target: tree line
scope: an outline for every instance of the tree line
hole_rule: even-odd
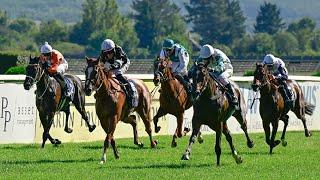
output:
[[[115,0],[85,0],[82,5],[83,12],[80,22],[70,25],[57,20],[50,20],[37,23],[25,17],[10,19],[5,11],[0,11],[0,51],[23,51],[38,52],[39,46],[46,41],[50,42],[55,48],[61,50],[65,55],[81,56],[85,54],[94,56],[99,53],[101,41],[106,38],[112,39],[124,49],[131,58],[154,58],[159,52],[163,38],[170,38],[186,47],[192,55],[197,56],[197,44],[210,44],[225,51],[227,55],[237,58],[260,58],[267,53],[272,53],[278,56],[294,56],[298,57],[311,56],[320,56],[320,31],[316,26],[316,21],[308,17],[304,17],[288,24],[281,17],[281,12],[276,4],[265,2],[260,5],[254,26],[254,32],[246,32],[246,18],[239,4],[239,0],[191,0],[184,5],[188,13],[183,17],[177,5],[170,0],[133,0],[131,7],[134,11],[127,15],[121,15]]]

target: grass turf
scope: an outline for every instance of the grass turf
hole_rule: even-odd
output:
[[[142,149],[139,148],[133,144],[133,139],[120,139],[116,140],[117,146],[120,153],[120,159],[116,160],[113,155],[112,149],[107,150],[107,163],[100,166],[99,162],[101,155],[103,142],[73,143],[64,143],[58,147],[56,147],[50,144],[46,144],[45,149],[41,149],[39,144],[26,145],[22,144],[0,145],[0,179],[16,179],[20,178],[35,179],[145,179],[222,179],[255,179],[259,178],[266,179],[318,179],[320,176],[320,142],[319,140],[320,132],[313,132],[312,138],[305,138],[303,132],[288,132],[286,138],[288,145],[285,147],[279,146],[274,149],[274,154],[268,155],[269,149],[264,140],[264,134],[250,134],[255,143],[254,149],[247,149],[245,139],[243,134],[233,135],[234,144],[239,154],[243,159],[243,164],[237,165],[231,155],[229,146],[223,136],[222,145],[221,167],[216,167],[216,157],[214,151],[214,145],[215,135],[204,135],[204,144],[194,143],[191,159],[188,161],[179,160],[184,152],[188,142],[189,136],[178,140],[178,148],[170,148],[171,140],[171,136],[155,136],[159,143],[157,149],[150,149],[148,138],[141,138],[145,145]],[[278,131],[278,138],[280,134]]]

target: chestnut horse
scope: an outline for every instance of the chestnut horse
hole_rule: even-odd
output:
[[[111,75],[113,75],[112,70],[104,68],[104,64],[95,59],[86,57],[87,65],[85,72],[86,79],[85,84],[85,93],[90,96],[93,90],[97,91],[95,95],[96,101],[95,105],[96,109],[96,113],[100,121],[102,127],[107,134],[104,143],[103,153],[101,159],[100,163],[106,163],[106,149],[111,145],[112,146],[115,158],[118,159],[119,155],[115,142],[114,138],[114,134],[117,123],[120,121],[131,124],[133,128],[134,134],[134,144],[138,145],[139,147],[143,147],[143,143],[138,141],[137,126],[137,120],[135,115],[130,115],[131,112],[128,105],[126,98],[126,94],[119,83],[120,82]],[[151,123],[152,120],[151,115],[151,95],[143,81],[135,79],[130,80],[132,81],[137,89],[138,97],[138,106],[133,109],[140,115],[140,116],[144,123],[146,132],[148,133],[152,148],[155,148],[157,144],[157,141],[153,140],[152,136]]]
[[[169,113],[175,116],[177,120],[177,127],[172,140],[171,147],[177,147],[176,137],[181,137],[191,130],[186,127],[183,132],[182,128],[184,117],[184,112],[192,106],[192,98],[187,96],[188,94],[181,82],[175,78],[171,70],[170,65],[171,61],[167,59],[160,59],[158,58],[154,65],[154,77],[153,81],[156,87],[161,83],[161,90],[159,99],[160,103],[160,106],[156,114],[153,119],[155,127],[155,132],[158,133],[161,128],[158,124],[159,118]],[[201,137],[199,134],[199,142],[202,142]]]
[[[66,99],[64,103],[61,105],[62,100],[61,93],[62,93],[61,88],[59,84],[55,79],[50,77],[42,68],[39,57],[30,58],[28,66],[26,68],[26,77],[24,83],[24,89],[29,90],[34,83],[37,87],[36,94],[36,104],[39,114],[40,120],[44,130],[42,137],[43,141],[41,147],[44,148],[45,143],[48,138],[51,143],[56,145],[61,144],[60,140],[52,138],[49,132],[53,122],[54,116],[57,111],[62,111],[66,113],[66,121],[64,130],[68,133],[72,133],[72,129],[68,127],[68,121],[70,113],[70,99]],[[96,125],[90,125],[88,117],[85,110],[85,95],[83,90],[83,86],[81,80],[77,76],[69,75],[64,75],[71,80],[73,84],[75,89],[75,93],[72,102],[85,121],[91,133],[95,129]]]
[[[262,120],[266,138],[266,142],[270,147],[269,153],[272,154],[272,149],[282,142],[282,146],[286,146],[285,135],[289,117],[287,114],[289,109],[285,108],[285,100],[283,96],[279,91],[279,84],[272,74],[270,74],[268,67],[258,62],[256,65],[252,87],[254,91],[260,90],[260,105],[259,109]],[[295,99],[294,107],[292,110],[295,114],[301,120],[303,124],[306,137],[310,137],[311,133],[308,129],[306,125],[306,121],[305,114],[312,115],[314,110],[315,106],[308,103],[304,101],[303,93],[300,87],[295,80],[287,80],[288,85],[293,90]],[[284,128],[282,133],[281,140],[275,140],[275,138],[278,127],[279,120],[282,120],[284,123]],[[272,126],[272,133],[270,138],[270,123]]]
[[[228,142],[230,146],[233,157],[238,164],[242,163],[242,159],[237,153],[235,149],[233,144],[231,135],[227,125],[227,121],[232,114],[236,117],[238,121],[241,120],[245,125],[245,105],[244,100],[238,87],[233,83],[235,90],[237,96],[239,100],[240,106],[239,110],[236,110],[233,106],[229,104],[228,98],[225,92],[220,89],[215,81],[210,77],[209,72],[207,68],[204,64],[195,64],[195,70],[192,76],[193,80],[193,84],[195,92],[198,96],[194,100],[193,106],[194,112],[192,119],[192,134],[190,138],[188,147],[182,157],[182,160],[189,160],[191,153],[192,146],[199,131],[202,124],[206,125],[216,132],[216,138],[215,151],[217,158],[217,165],[220,166],[221,144],[221,132],[225,135]],[[248,139],[248,145],[253,146],[252,140]]]

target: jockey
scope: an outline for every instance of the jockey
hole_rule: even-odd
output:
[[[128,81],[123,75],[128,69],[130,64],[130,61],[125,53],[120,46],[116,45],[113,40],[110,39],[106,39],[102,42],[101,47],[101,53],[98,59],[104,63],[106,68],[109,69],[111,68],[118,81],[125,86],[125,90],[127,91],[128,99],[130,106],[132,105],[132,100],[133,94],[132,90]]]
[[[293,106],[292,94],[287,85],[286,80],[288,80],[288,72],[285,66],[285,63],[281,59],[276,57],[271,54],[267,54],[264,58],[262,63],[264,64],[262,65],[266,65],[270,67],[271,67],[273,74],[280,84],[283,86],[284,90],[285,100],[289,107],[292,108]]]
[[[219,82],[227,88],[228,93],[230,96],[231,104],[235,106],[239,105],[238,104],[238,101],[235,95],[230,82],[229,79],[233,74],[233,67],[230,60],[226,55],[225,53],[218,49],[214,48],[210,45],[206,44],[201,48],[200,53],[199,60],[197,61],[203,61],[204,63],[209,65],[209,74],[214,77],[216,77]]]
[[[63,74],[67,71],[68,67],[68,64],[66,60],[62,54],[57,50],[53,49],[48,43],[49,42],[45,42],[45,44],[41,46],[40,50],[41,52],[40,59],[42,63],[42,66],[49,75],[55,78],[60,85],[64,96],[68,98],[72,95],[70,93],[68,90]]]
[[[189,94],[191,92],[191,88],[189,88],[189,80],[188,75],[187,66],[189,62],[189,55],[186,49],[181,45],[176,43],[171,39],[165,39],[162,45],[162,49],[160,53],[160,59],[162,59],[169,58],[172,62],[171,68],[174,75],[179,81],[183,83],[183,85]]]

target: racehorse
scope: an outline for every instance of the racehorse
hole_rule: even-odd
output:
[[[182,157],[182,160],[189,160],[191,153],[192,146],[199,131],[202,124],[206,125],[216,132],[216,138],[215,151],[217,158],[217,165],[220,166],[221,144],[221,132],[225,135],[228,142],[230,146],[233,157],[238,164],[242,163],[242,159],[237,153],[235,149],[233,144],[231,135],[227,125],[227,121],[232,114],[240,123],[242,127],[246,126],[246,121],[245,116],[246,112],[245,103],[241,93],[238,86],[234,82],[232,87],[235,87],[236,95],[238,97],[240,105],[237,111],[236,108],[229,104],[228,98],[225,92],[219,88],[218,84],[210,77],[208,69],[204,64],[200,63],[195,65],[195,70],[192,76],[193,80],[193,84],[196,96],[193,104],[194,114],[192,118],[192,127],[193,129],[192,134],[189,140],[189,144],[185,152]],[[247,135],[248,140],[247,144],[249,147],[253,147],[253,143]]]
[[[96,113],[100,121],[102,127],[107,134],[104,143],[103,153],[101,159],[100,163],[106,163],[106,149],[111,145],[112,146],[115,158],[118,159],[119,155],[115,142],[114,138],[114,134],[117,123],[120,121],[131,124],[133,128],[134,134],[134,144],[138,145],[139,147],[143,147],[143,143],[139,142],[138,138],[137,127],[137,120],[135,115],[130,115],[131,111],[128,105],[125,92],[121,87],[118,80],[116,80],[113,76],[112,70],[105,68],[104,64],[95,59],[86,57],[87,65],[85,72],[86,79],[85,84],[85,93],[90,96],[93,90],[97,91],[95,95],[96,101],[95,105],[96,109]],[[137,89],[138,97],[138,105],[133,110],[137,112],[140,116],[144,123],[146,132],[148,133],[152,148],[155,148],[157,144],[157,141],[153,140],[152,136],[151,123],[152,120],[151,115],[151,95],[143,81],[134,79],[128,81],[132,81]]]
[[[161,83],[161,91],[159,99],[160,103],[160,106],[156,114],[153,119],[155,127],[155,132],[158,133],[161,128],[158,124],[159,118],[169,113],[175,116],[177,120],[177,127],[172,140],[171,147],[177,147],[176,137],[181,137],[191,130],[186,127],[183,132],[182,128],[184,117],[184,112],[192,106],[192,99],[189,97],[187,92],[182,84],[179,80],[175,78],[171,70],[170,65],[171,61],[167,59],[162,59],[158,58],[155,62],[154,67],[154,77],[153,81],[156,87]],[[202,142],[200,134],[199,136],[200,142]]]
[[[269,153],[272,154],[272,149],[282,142],[282,146],[286,146],[285,135],[289,117],[287,114],[290,109],[287,109],[283,95],[279,91],[279,84],[272,74],[270,72],[268,66],[265,66],[261,63],[257,63],[256,66],[252,87],[254,91],[260,90],[261,97],[260,98],[260,105],[259,109],[262,120],[266,138],[266,142],[270,147]],[[287,80],[288,85],[292,89],[295,99],[294,107],[292,110],[295,114],[301,120],[303,124],[306,137],[310,137],[311,133],[308,129],[306,125],[306,121],[305,114],[312,115],[314,110],[315,106],[309,103],[304,101],[303,93],[300,87],[295,80]],[[278,127],[279,120],[282,120],[284,123],[284,128],[282,133],[281,140],[275,140],[275,138]],[[272,133],[270,138],[270,123],[272,126]]]
[[[62,95],[62,90],[59,83],[47,73],[45,71],[42,67],[39,57],[34,57],[33,59],[30,55],[28,67],[27,65],[26,69],[26,77],[24,81],[24,89],[29,90],[35,83],[37,88],[36,93],[36,104],[39,114],[40,120],[44,130],[42,137],[42,148],[44,148],[45,143],[48,138],[51,143],[56,145],[61,144],[61,140],[52,138],[49,132],[53,122],[54,116],[57,111],[61,111],[65,112],[66,116],[66,121],[64,131],[70,134],[73,130],[68,127],[68,123],[70,112],[70,101],[73,103],[80,114],[85,121],[91,133],[96,127],[96,125],[90,125],[88,117],[85,110],[85,95],[83,90],[83,86],[81,80],[76,76],[71,75],[67,74],[65,76],[73,83],[74,89],[74,96],[73,100],[69,99],[63,100]]]

